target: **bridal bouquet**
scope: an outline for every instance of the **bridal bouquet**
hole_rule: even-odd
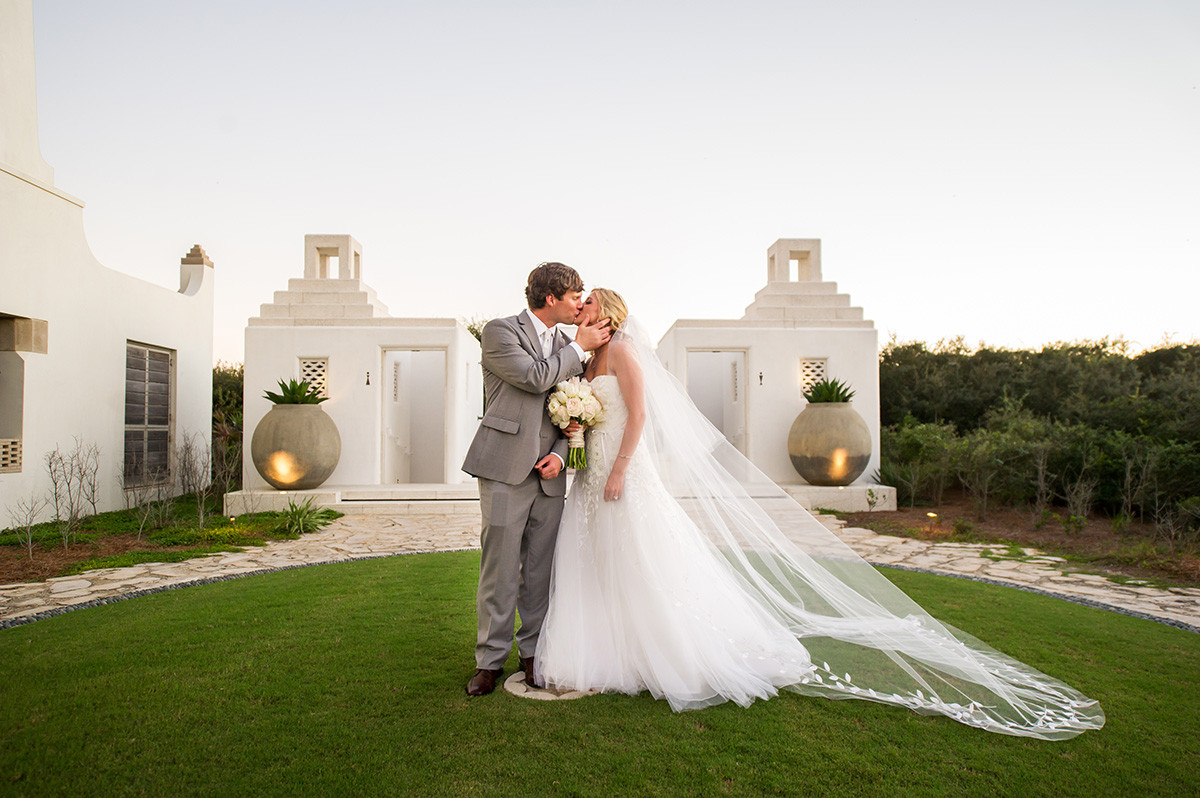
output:
[[[588,383],[579,377],[573,377],[557,384],[548,401],[548,411],[551,421],[559,427],[565,429],[573,420],[578,422],[585,427],[598,423],[603,417],[603,409]],[[569,449],[567,466],[574,469],[582,469],[587,467],[584,437],[584,429],[582,428],[569,436]]]

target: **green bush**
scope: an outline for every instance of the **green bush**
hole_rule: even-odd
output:
[[[289,503],[287,510],[278,513],[279,523],[276,529],[276,533],[285,537],[297,538],[301,535],[314,532],[327,525],[342,515],[327,508],[313,508],[311,496],[301,504],[297,505],[294,501]]]
[[[920,423],[910,416],[900,426],[884,428],[881,432],[881,470],[879,476],[880,483],[895,486],[899,492],[898,500],[913,507],[919,500],[940,504],[945,490],[955,478],[952,461],[957,438],[953,425],[946,424]]]
[[[934,345],[891,341],[880,354],[880,377],[882,434],[880,481],[897,486],[901,502],[938,501],[935,473],[947,471],[938,446],[926,447],[922,439],[935,433],[925,424],[948,429],[955,453],[952,471],[983,512],[996,503],[1028,508],[1035,523],[1045,523],[1052,505],[1063,507],[1069,523],[1098,508],[1113,517],[1156,522],[1165,538],[1179,538],[1176,504],[1195,494],[1200,483],[1200,369],[1200,345],[1167,345],[1132,356],[1125,342],[1108,340],[1055,344],[1036,350],[968,349],[960,337]]]

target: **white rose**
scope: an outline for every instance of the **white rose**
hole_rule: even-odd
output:
[[[582,400],[576,397],[575,397],[568,400],[566,404],[566,410],[569,416],[574,417],[578,417],[583,414],[584,406]]]

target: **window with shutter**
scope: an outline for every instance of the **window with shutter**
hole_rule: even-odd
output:
[[[174,359],[174,352],[127,342],[126,367],[124,485],[162,484],[170,481],[171,425],[173,414],[172,382]]]

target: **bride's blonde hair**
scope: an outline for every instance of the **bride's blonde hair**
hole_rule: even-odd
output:
[[[599,319],[609,319],[612,330],[617,330],[629,315],[625,301],[617,292],[607,289],[598,287],[593,289],[591,295],[597,302],[599,309]]]

